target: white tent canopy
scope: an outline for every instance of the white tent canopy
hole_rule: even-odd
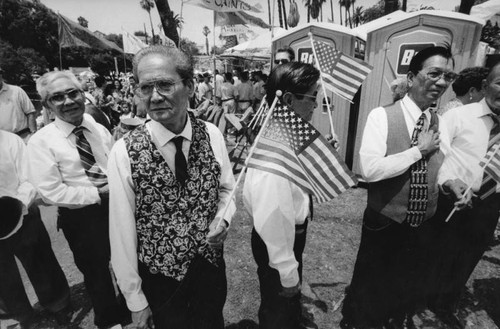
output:
[[[226,49],[222,55],[224,57],[237,57],[261,59],[271,59],[271,44],[272,38],[282,34],[287,30],[280,28],[275,28],[273,32],[269,31],[266,32],[249,41],[242,43],[234,47]]]

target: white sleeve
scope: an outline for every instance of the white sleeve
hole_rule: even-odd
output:
[[[253,218],[255,229],[266,245],[268,253],[270,266],[278,271],[280,276],[280,280],[283,287],[293,287],[299,282],[298,267],[298,263],[295,257],[293,249],[295,238],[295,215],[294,202],[291,188],[292,184],[288,180],[274,174],[249,168],[245,179],[244,192],[245,203]]]
[[[28,213],[28,209],[31,204],[36,196],[36,191],[34,187],[28,180],[28,163],[26,146],[21,138],[16,138],[17,146],[15,149],[17,153],[12,156],[14,160],[18,178],[19,184],[16,194],[16,198],[18,198],[23,204],[23,215],[26,215]]]
[[[135,217],[135,196],[131,174],[130,163],[125,145],[124,140],[120,139],[115,144],[111,151],[108,162],[108,179],[110,191],[110,205],[109,228],[111,251],[111,262],[117,279],[117,283],[125,298],[128,307],[133,313],[142,310],[149,305],[141,287],[142,283],[138,270],[137,239]]]
[[[380,106],[369,113],[366,124],[359,153],[360,155],[360,165],[361,173],[367,182],[374,182],[398,176],[405,172],[410,166],[422,157],[421,153],[416,146],[410,148],[400,153],[390,155],[386,155],[387,149],[387,139],[388,131],[387,116],[385,110]]]

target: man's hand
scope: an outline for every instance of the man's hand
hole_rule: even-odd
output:
[[[209,229],[209,233],[207,235],[207,241],[210,246],[211,247],[217,249],[222,248],[224,242],[227,236],[227,229],[228,225],[227,221],[223,220],[222,221],[220,226],[218,228],[217,226],[219,222],[220,218],[216,217],[212,222],[210,225]]]
[[[287,298],[290,298],[294,296],[299,293],[300,293],[300,282],[296,285],[292,287],[282,287],[282,291],[278,294],[280,295]]]
[[[472,207],[472,192],[470,189],[467,191],[468,187],[462,180],[458,179],[451,180],[451,179],[445,182],[442,187],[445,193],[450,193],[454,201],[456,201],[454,205],[460,210],[464,209],[466,207]]]
[[[105,186],[98,188],[98,192],[99,196],[101,199],[105,199],[109,198],[109,184],[106,184]]]
[[[340,145],[338,141],[338,136],[334,136],[330,134],[326,134],[325,137],[328,143],[337,151],[339,151]]]
[[[425,157],[436,150],[440,149],[439,148],[440,141],[439,132],[435,132],[430,130],[431,131],[420,133],[418,137],[418,142],[417,146],[421,153],[423,157]]]
[[[142,329],[154,329],[155,327],[153,321],[152,311],[151,310],[149,306],[147,307],[141,311],[135,312],[131,312],[132,318],[133,328]]]

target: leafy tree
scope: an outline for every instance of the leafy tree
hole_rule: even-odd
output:
[[[399,9],[399,5],[398,0],[385,0],[384,12],[386,15],[391,13]]]
[[[147,11],[149,16],[152,34],[153,38],[152,39],[154,45],[154,38],[155,36],[154,29],[152,21],[151,13],[151,9],[155,7],[155,3],[154,0],[140,0],[140,4],[141,8]]]
[[[174,12],[170,8],[168,0],[155,0],[156,5],[161,21],[165,35],[169,38],[174,41],[175,44],[179,44],[179,36],[177,28],[180,28],[182,23],[183,23],[182,18],[178,15],[174,15]]]
[[[195,42],[188,40],[190,39],[185,38],[181,38],[180,47],[183,51],[191,55],[191,56],[195,56],[200,55],[199,49],[198,48]]]
[[[87,28],[88,28],[88,19],[87,21],[84,17],[80,16],[77,19],[79,24],[84,27]]]
[[[365,18],[364,17],[364,13],[363,6],[357,6],[354,11],[353,16],[353,22],[355,27],[356,27],[364,23]]]
[[[123,38],[122,34],[113,34],[113,33],[105,36],[106,39],[114,43],[119,46],[119,47],[123,49]]]
[[[363,16],[364,18],[364,23],[374,20],[385,15],[385,5],[384,0],[378,0],[380,1],[376,4],[366,9]]]
[[[500,46],[500,28],[497,22],[494,26],[489,19],[488,20],[482,30],[481,38],[480,40],[489,44],[490,46],[498,49]]]
[[[210,29],[206,26],[204,26],[202,32],[206,39],[206,53],[208,56],[209,52],[209,47],[208,34],[212,33],[211,32]]]

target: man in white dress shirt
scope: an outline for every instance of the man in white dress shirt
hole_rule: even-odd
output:
[[[500,64],[496,64],[490,71],[483,83],[484,98],[479,102],[451,109],[443,115],[443,121],[449,130],[452,153],[445,159],[439,181],[446,186],[446,182],[457,181],[461,184],[461,192],[471,185],[474,194],[471,207],[455,213],[446,224],[445,220],[454,206],[455,199],[449,197],[447,189],[440,195],[438,211],[441,220],[438,225],[440,243],[435,251],[441,261],[434,269],[435,273],[431,294],[431,309],[443,320],[454,328],[463,328],[464,326],[456,317],[457,306],[468,279],[492,240],[498,221],[500,206],[500,190],[497,182],[493,180],[485,182],[483,178],[484,170],[479,164],[491,147],[498,143],[500,104]],[[467,202],[471,195],[467,195],[462,202]]]
[[[112,135],[101,125],[96,123],[90,115],[85,114],[85,98],[79,82],[70,71],[57,71],[44,74],[37,82],[37,89],[45,106],[55,113],[56,117],[54,122],[46,126],[30,139],[28,146],[29,168],[29,177],[45,203],[59,207],[58,226],[63,232],[73,253],[76,265],[83,275],[86,288],[90,296],[94,310],[94,322],[100,328],[121,328],[121,323],[130,319],[124,302],[117,299],[109,266],[110,256],[109,238],[108,209],[107,158],[112,145]]]
[[[438,191],[437,175],[449,147],[446,131],[438,117],[427,109],[444,93],[456,76],[453,72],[453,60],[449,49],[444,47],[430,47],[419,52],[411,61],[407,77],[409,89],[407,94],[402,100],[390,105],[374,109],[368,116],[360,150],[360,166],[362,175],[368,183],[368,201],[363,220],[362,236],[352,279],[344,303],[341,328],[401,328],[414,326],[412,319],[416,305],[420,298],[422,276],[428,256],[425,246],[433,235],[429,235],[431,219],[436,211]]]
[[[22,328],[29,328],[29,324],[34,320],[34,312],[25,290],[15,257],[19,259],[27,273],[41,305],[51,313],[61,312],[69,303],[69,287],[64,274],[52,250],[50,238],[40,216],[40,210],[35,202],[37,195],[35,188],[28,180],[27,174],[28,163],[25,144],[21,138],[12,133],[0,130],[0,210],[3,214],[0,223],[0,299],[5,302],[7,317],[16,318],[20,323]]]
[[[145,48],[136,54],[133,63],[133,72],[139,84],[137,92],[144,101],[151,120],[118,140],[111,151],[108,167],[110,187],[110,233],[112,261],[118,284],[124,295],[132,315],[133,324],[138,328],[212,328],[223,329],[224,323],[222,311],[227,293],[227,285],[222,248],[235,207],[229,196],[235,183],[223,138],[217,127],[197,119],[188,110],[189,98],[194,94],[193,65],[186,54],[177,49],[158,45]],[[223,218],[223,211],[229,203],[229,208]]]

